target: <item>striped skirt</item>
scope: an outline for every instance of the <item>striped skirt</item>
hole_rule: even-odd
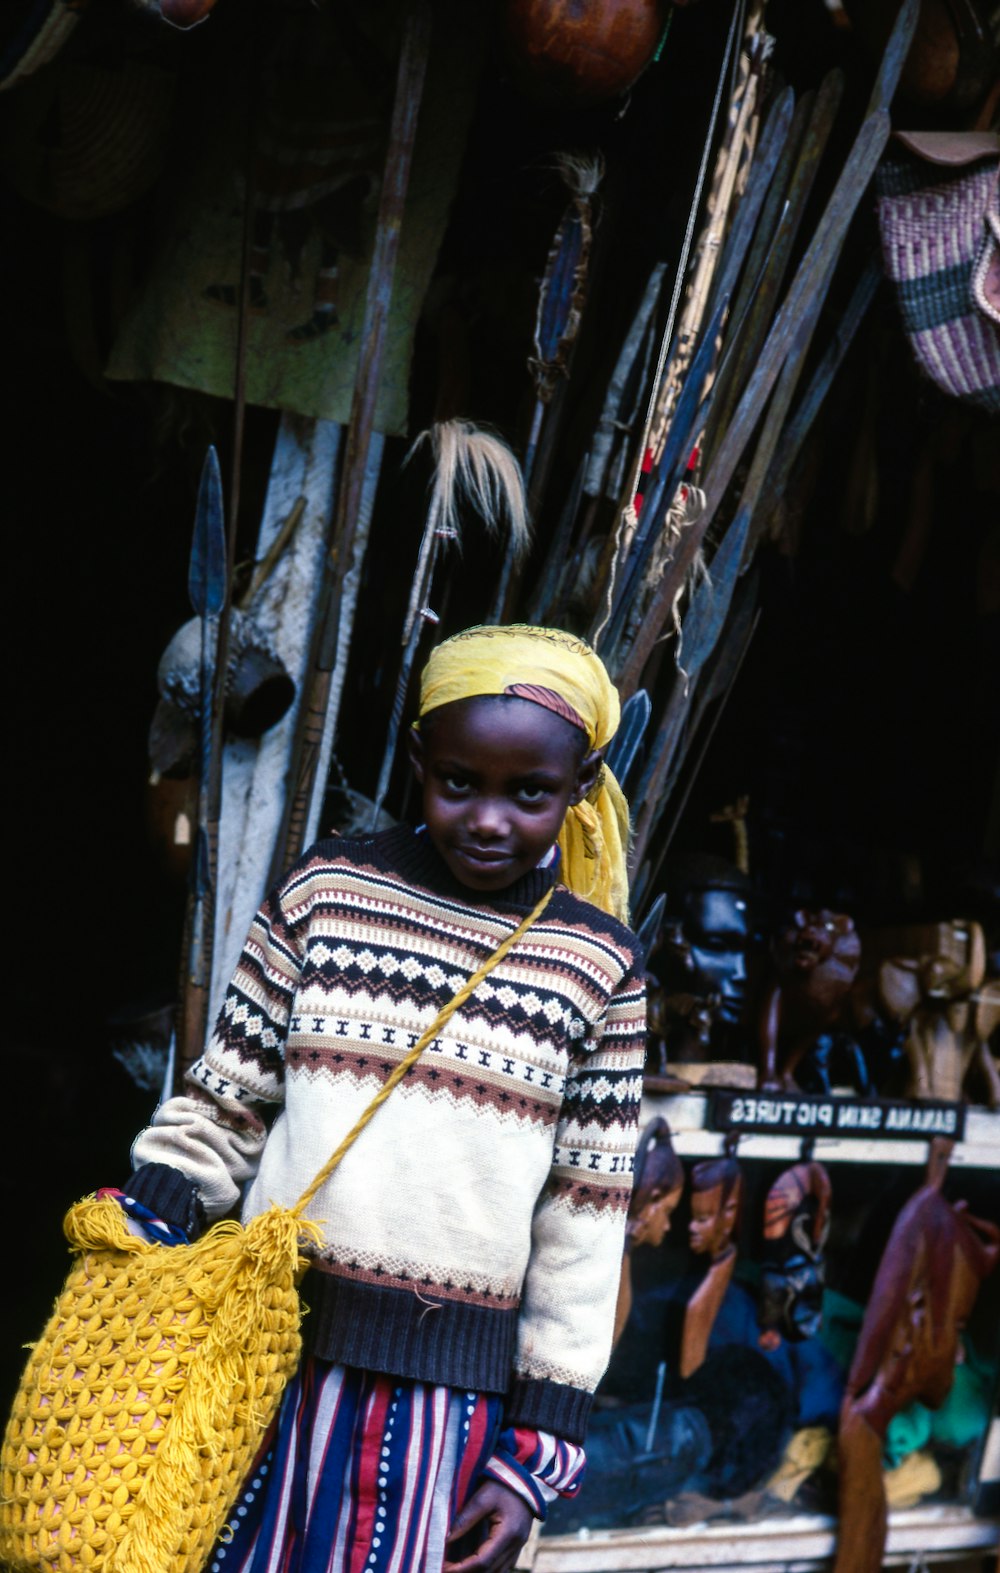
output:
[[[503,1402],[499,1396],[468,1393],[349,1368],[307,1357],[284,1395],[280,1411],[206,1566],[206,1573],[441,1573],[449,1524],[478,1484],[498,1434]]]

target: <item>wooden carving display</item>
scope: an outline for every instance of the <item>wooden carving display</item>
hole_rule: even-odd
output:
[[[763,996],[760,1020],[762,1086],[794,1088],[796,1068],[820,1035],[834,1030],[842,1021],[861,960],[860,941],[850,916],[823,909],[796,912],[785,929],[777,935],[772,952],[772,972]]]
[[[823,1250],[829,1228],[832,1187],[825,1166],[807,1159],[782,1172],[772,1186],[766,1198],[764,1220],[764,1258],[762,1262],[759,1319],[762,1330],[758,1342],[763,1349],[775,1349],[784,1337],[794,1342],[814,1336],[820,1331],[825,1270]]]
[[[664,1118],[656,1118],[647,1125],[641,1135],[636,1151],[633,1189],[628,1214],[613,1339],[617,1343],[629,1318],[632,1306],[631,1252],[638,1246],[660,1246],[669,1231],[673,1214],[682,1196],[684,1184],[684,1169],[672,1146],[670,1127]]]
[[[882,961],[877,973],[877,999],[880,1010],[887,1016],[908,1027],[905,1047],[910,1076],[908,1094],[915,1098],[961,1099],[969,1073],[978,1072],[983,1095],[991,1107],[1000,1106],[1000,1074],[988,1042],[1000,1019],[1000,981],[985,982],[986,952],[983,931],[978,923],[956,920],[914,930],[910,950],[917,953],[894,955]]]
[[[631,86],[651,60],[664,33],[669,8],[664,0],[594,0],[583,6],[576,0],[508,0],[503,13],[502,29],[507,52],[520,86],[532,95],[583,108],[613,99]]]
[[[944,1402],[953,1382],[961,1331],[975,1302],[981,1282],[996,1267],[1000,1251],[1000,1228],[966,1213],[963,1203],[950,1204],[941,1193],[951,1145],[937,1139],[933,1145],[926,1183],[899,1214],[878,1269],[846,1387],[838,1434],[840,1523],[834,1573],[876,1573],[881,1570],[888,1515],[882,1473],[882,1451],[889,1422],[901,1410],[917,1401],[934,1410]]]
[[[690,1245],[693,1254],[708,1256],[708,1267],[704,1278],[688,1302],[684,1317],[680,1358],[680,1376],[687,1379],[704,1363],[713,1326],[735,1270],[737,1252],[732,1238],[738,1222],[742,1192],[742,1178],[739,1166],[732,1156],[700,1163],[692,1171],[691,1218],[689,1227]]]

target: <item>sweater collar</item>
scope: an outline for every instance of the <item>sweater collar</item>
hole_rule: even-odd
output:
[[[375,843],[388,869],[410,882],[469,905],[499,909],[530,910],[557,881],[560,866],[557,858],[549,867],[537,867],[505,889],[488,896],[474,891],[456,880],[426,834],[417,834],[409,826],[398,825],[376,836]]]

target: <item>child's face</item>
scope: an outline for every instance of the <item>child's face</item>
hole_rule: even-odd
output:
[[[503,890],[536,866],[558,836],[568,807],[580,801],[595,781],[601,758],[586,753],[586,740],[578,728],[543,707],[521,698],[470,698],[439,707],[422,733],[410,732],[410,760],[422,788],[424,817],[431,840],[457,881],[478,892]]]

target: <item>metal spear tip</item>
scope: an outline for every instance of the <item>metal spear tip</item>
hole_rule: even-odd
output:
[[[226,572],[226,547],[224,509],[221,473],[216,448],[209,445],[200,477],[188,580],[189,595],[194,612],[201,617],[217,617],[224,603]]]

